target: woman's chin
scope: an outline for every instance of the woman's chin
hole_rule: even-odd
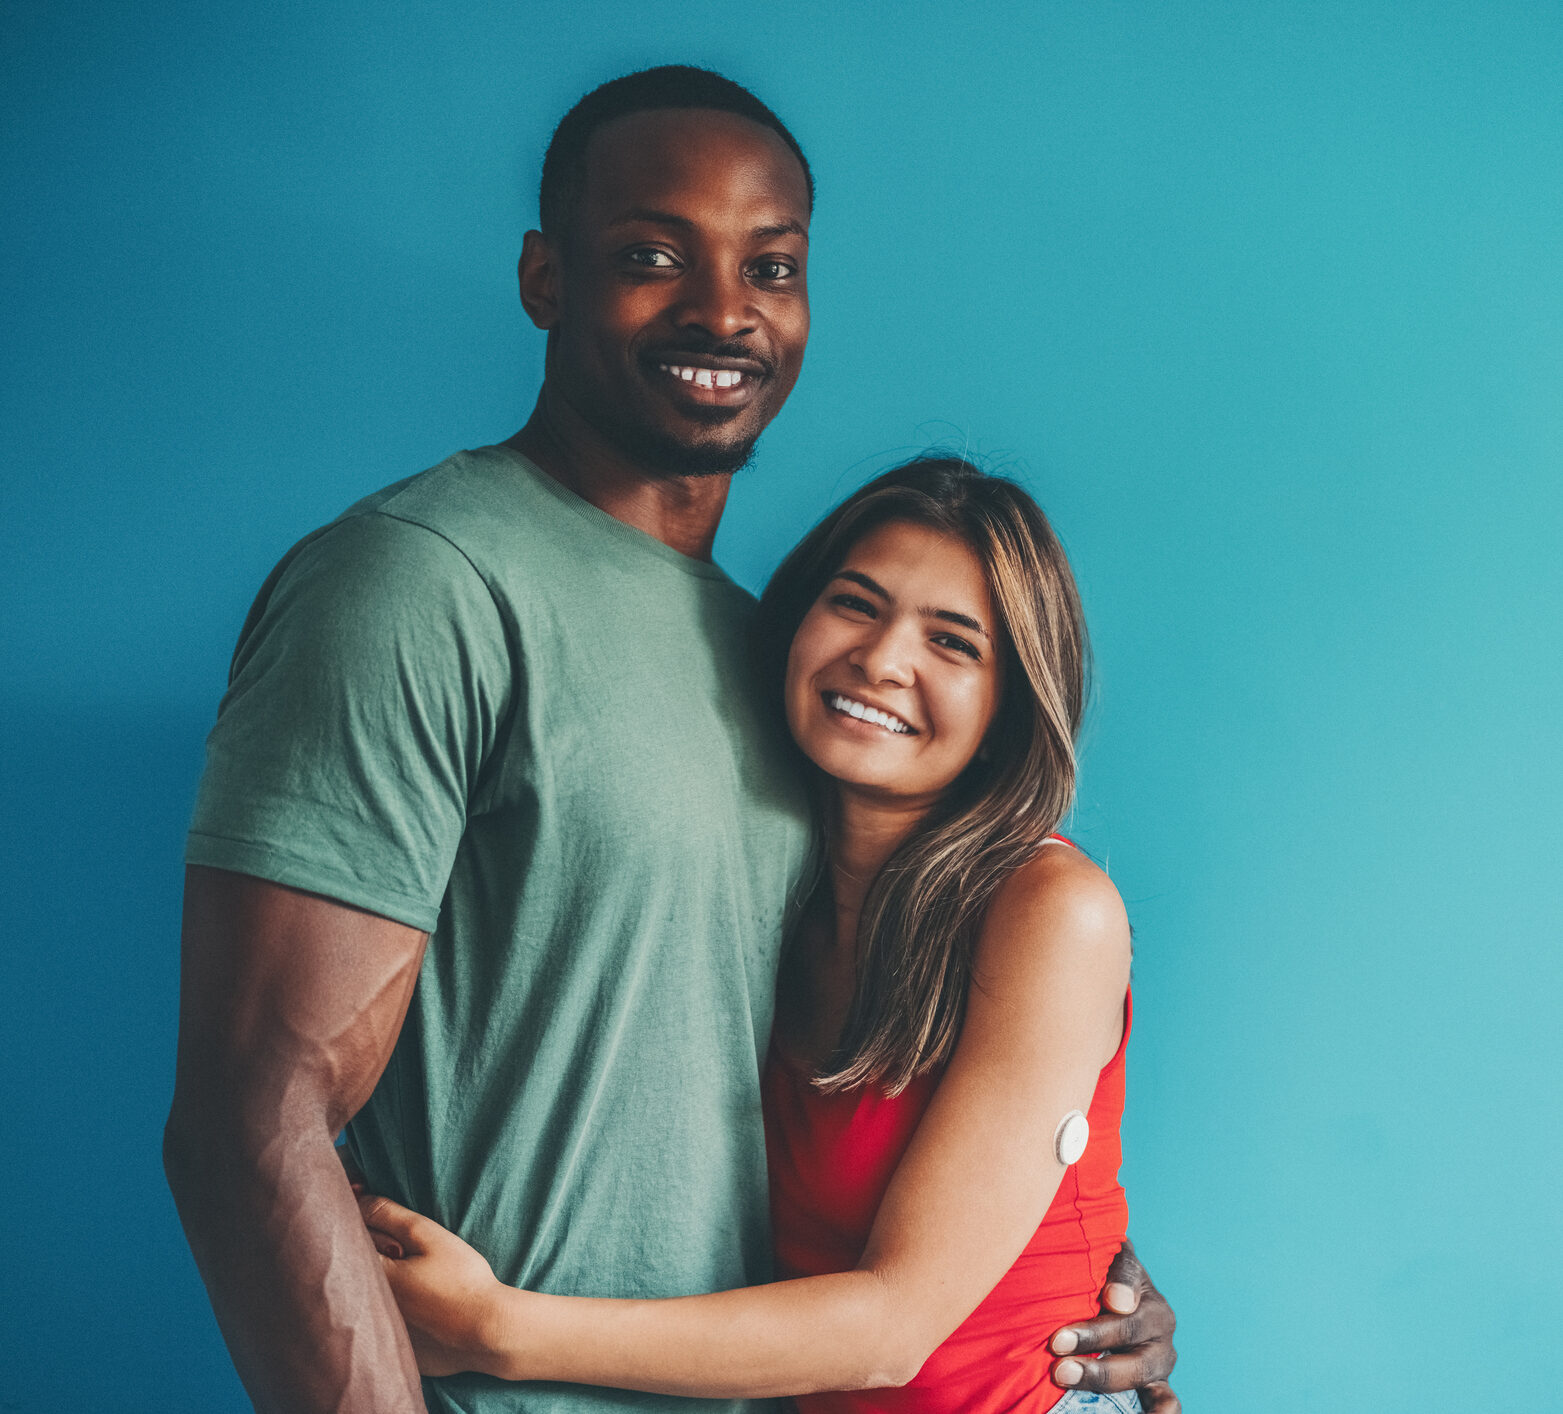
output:
[[[889,735],[881,729],[850,719],[846,722],[805,717],[800,724],[797,714],[789,723],[795,743],[807,758],[840,789],[889,801],[903,799],[908,803],[932,804],[953,782],[958,773],[940,772],[912,743],[920,739]]]
[[[804,752],[826,777],[840,795],[921,812],[935,803],[947,785],[936,783],[932,785],[906,770],[904,763],[876,760],[872,752],[832,750],[810,751],[805,745]]]
[[[898,770],[895,763],[884,760],[884,752],[878,743],[864,743],[844,740],[839,732],[809,732],[795,735],[795,740],[806,757],[826,775],[839,784],[868,787],[893,788],[896,778],[905,774],[904,767]]]

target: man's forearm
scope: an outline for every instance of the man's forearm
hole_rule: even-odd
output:
[[[241,1123],[208,1107],[203,1115],[173,1113],[164,1135],[165,1169],[187,1236],[240,1378],[261,1414],[421,1414],[425,1410],[411,1346],[324,1123],[304,1133],[245,1136]]]

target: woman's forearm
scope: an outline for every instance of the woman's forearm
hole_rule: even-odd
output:
[[[621,1300],[552,1296],[500,1287],[486,1321],[484,1372],[508,1379],[567,1381],[697,1397],[753,1398],[902,1384],[915,1373],[936,1341],[920,1342],[895,1315],[887,1284],[872,1271],[861,1270],[698,1296],[653,1300]]]

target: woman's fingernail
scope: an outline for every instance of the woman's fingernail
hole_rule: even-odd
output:
[[[1069,1359],[1060,1362],[1054,1369],[1053,1376],[1054,1381],[1061,1385],[1073,1386],[1078,1382],[1083,1373],[1083,1367],[1078,1360]]]
[[[1051,1348],[1055,1354],[1068,1355],[1076,1349],[1078,1344],[1078,1336],[1074,1330],[1066,1328],[1056,1333],[1051,1342]]]

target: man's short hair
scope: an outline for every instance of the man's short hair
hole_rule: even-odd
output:
[[[685,65],[665,65],[636,72],[608,81],[581,98],[565,115],[554,132],[543,161],[539,195],[539,216],[542,233],[551,238],[568,227],[583,194],[586,174],[585,155],[591,136],[603,125],[627,114],[655,109],[686,108],[731,112],[776,132],[798,160],[806,180],[811,212],[814,199],[813,177],[800,145],[779,118],[747,89],[713,71]]]

